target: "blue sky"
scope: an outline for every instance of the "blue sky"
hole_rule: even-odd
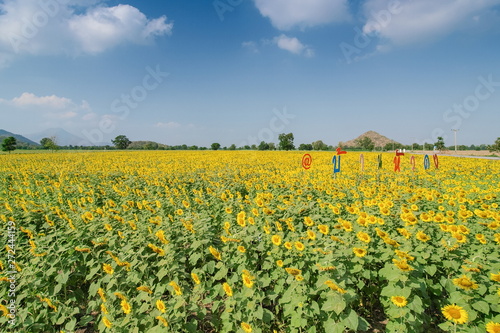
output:
[[[263,140],[277,142],[278,133],[294,132],[296,144],[321,140],[332,145],[354,138],[366,131],[373,130],[405,144],[432,142],[441,134],[449,145],[453,144],[452,128],[458,129],[458,144],[492,144],[500,133],[500,0],[463,1],[459,0],[357,0],[242,0],[188,1],[182,0],[148,1],[52,0],[0,0],[0,128],[27,136],[49,128],[63,128],[91,143],[106,142],[122,133],[132,140],[151,140],[172,145],[183,144],[205,146],[218,141],[224,146],[258,143]]]

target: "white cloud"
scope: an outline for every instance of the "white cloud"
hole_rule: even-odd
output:
[[[77,116],[82,112],[86,112],[88,114],[92,114],[91,108],[87,101],[82,101],[80,105],[77,104],[70,99],[65,97],[60,97],[55,95],[45,96],[37,96],[33,93],[25,92],[18,97],[15,97],[10,100],[0,99],[0,104],[4,104],[19,109],[26,109],[32,111],[42,111],[44,117],[52,119],[60,119],[60,120],[73,118]]]
[[[84,53],[99,53],[116,45],[127,42],[135,43],[139,44],[147,42],[155,36],[172,33],[173,23],[167,24],[165,16],[154,20],[148,20],[144,14],[134,7],[127,5],[120,5],[113,7],[100,7],[94,8],[88,11],[84,15],[74,16],[69,20],[68,25],[71,32]]]
[[[39,97],[32,93],[24,92],[21,96],[13,98],[10,102],[13,105],[19,107],[36,106],[52,108],[57,109],[63,109],[73,104],[73,103],[69,98],[59,97],[55,95]]]
[[[367,0],[363,8],[366,18],[363,32],[368,35],[373,35],[389,41],[395,44],[406,44],[431,40],[448,34],[471,24],[477,24],[481,13],[486,13],[493,7],[500,4],[500,0],[478,0],[474,1],[452,0],[421,0],[417,1],[407,0],[400,0],[395,2],[395,6],[391,5],[385,0]]]
[[[181,127],[181,124],[180,124],[176,122],[170,121],[172,122],[165,122],[167,123],[161,122],[159,122],[154,125],[156,127],[161,128],[165,128],[172,129]]]
[[[281,30],[288,30],[296,26],[303,28],[313,26],[335,22],[345,21],[351,17],[348,11],[348,0],[284,0],[254,0],[256,6],[262,15],[269,18],[274,26]]]
[[[102,1],[90,0],[73,0],[69,1],[55,0],[38,1],[26,0],[3,0],[0,5],[0,66],[7,64],[11,57],[20,54],[48,55],[55,54],[67,54],[76,55],[84,53],[93,54],[104,52],[118,45],[126,43],[143,44],[150,42],[157,36],[172,34],[173,23],[167,23],[167,18],[163,16],[153,19],[149,19],[135,7],[121,4],[111,7],[105,6]]]
[[[289,37],[283,34],[279,36],[274,38],[274,42],[279,48],[290,52],[294,54],[301,55],[308,57],[314,56],[314,51],[310,48],[302,44],[297,38],[293,37]]]

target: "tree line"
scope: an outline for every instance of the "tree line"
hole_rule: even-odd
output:
[[[259,145],[246,145],[242,147],[237,147],[234,143],[227,147],[222,147],[220,143],[214,142],[208,147],[191,146],[183,145],[169,146],[149,141],[140,141],[132,142],[124,135],[118,135],[115,139],[111,141],[113,145],[101,146],[58,146],[56,137],[44,138],[40,141],[40,147],[34,148],[23,143],[18,143],[15,137],[8,137],[3,140],[1,147],[3,151],[10,152],[16,149],[42,149],[54,151],[61,150],[111,150],[116,149],[120,150],[129,149],[158,150],[257,150],[265,151],[268,150],[303,150],[310,151],[314,150],[321,151],[333,151],[338,147],[347,148],[351,150],[374,151],[392,151],[397,149],[416,150],[454,150],[455,146],[446,146],[442,137],[438,137],[438,141],[434,143],[425,143],[422,145],[415,143],[411,145],[404,145],[394,142],[388,143],[382,147],[376,148],[373,140],[368,137],[364,137],[356,141],[355,146],[345,146],[341,141],[337,146],[327,145],[321,139],[311,143],[300,143],[297,148],[294,143],[294,137],[293,133],[283,133],[278,136],[278,143],[262,141]],[[500,152],[500,137],[490,146],[483,144],[478,146],[472,145],[471,146],[461,145],[457,146],[457,150],[488,150],[492,152]]]

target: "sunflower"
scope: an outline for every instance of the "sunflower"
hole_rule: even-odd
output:
[[[210,253],[218,260],[221,260],[221,254],[218,250],[211,246],[209,248]]]
[[[242,274],[242,276],[243,284],[248,288],[252,288],[252,287],[254,283],[250,275],[246,274]]]
[[[232,289],[229,284],[225,282],[224,284],[223,282],[223,288],[227,296],[231,297],[233,296],[233,292]]]
[[[165,313],[166,311],[166,307],[163,301],[161,300],[157,300],[156,302],[156,306],[157,308],[160,312]]]
[[[365,243],[369,243],[371,240],[370,236],[366,233],[361,231],[356,234],[358,235],[356,235],[359,240]]]
[[[98,291],[98,293],[102,301],[105,303],[106,301],[105,293],[103,289],[101,288],[99,288]]]
[[[325,282],[325,286],[326,284],[329,288],[342,294],[346,293],[346,290],[343,289],[337,285],[337,284],[330,280],[329,280]]]
[[[296,277],[295,275],[295,279],[298,281],[303,281],[304,279],[305,278],[301,275],[297,275]]]
[[[102,319],[103,324],[108,328],[111,328],[112,326],[112,324],[108,318],[104,316]]]
[[[481,244],[486,244],[487,242],[486,238],[485,238],[484,234],[476,234],[475,237]]]
[[[392,296],[391,299],[392,303],[399,307],[403,307],[407,305],[407,301],[406,297],[402,296]]]
[[[104,303],[102,303],[100,307],[101,308],[101,312],[104,314],[108,314],[108,311]]]
[[[281,260],[277,260],[276,263],[278,267],[282,267],[283,265],[283,261]]]
[[[492,280],[496,282],[500,282],[500,272],[496,274],[492,273],[491,274],[490,276],[491,280]]]
[[[462,275],[464,276],[454,279],[453,280],[453,284],[465,290],[477,289],[478,287],[478,285],[472,280],[465,275]]]
[[[251,333],[252,332],[252,328],[249,324],[245,322],[241,322],[241,326],[243,330],[247,333]]]
[[[303,251],[305,248],[304,244],[299,241],[296,241],[294,244],[296,249],[300,251]]]
[[[486,324],[486,331],[489,333],[500,333],[500,323],[497,323],[491,321]]]
[[[282,241],[280,236],[278,235],[273,235],[271,238],[272,243],[277,246],[278,246],[281,244],[281,240]]]
[[[292,243],[287,241],[287,242],[284,243],[285,248],[288,248],[286,249],[291,250],[293,248],[293,244]]]
[[[396,260],[398,259],[393,259],[393,263],[401,270],[407,272],[408,272],[415,269],[409,265],[408,264],[406,259]]]
[[[136,288],[139,291],[147,292],[148,294],[152,294],[153,292],[149,287],[145,286],[140,286]]]
[[[416,238],[419,240],[423,242],[426,242],[430,240],[431,239],[430,236],[426,235],[424,232],[420,231],[418,233],[417,231]]]
[[[301,270],[296,268],[292,268],[288,267],[290,268],[285,268],[286,272],[291,275],[296,276],[301,274]]]
[[[314,231],[308,230],[307,232],[307,236],[310,240],[314,240],[316,239],[316,235]]]
[[[191,276],[193,280],[196,284],[200,284],[201,282],[198,275],[195,273],[191,273]]]
[[[122,300],[120,304],[124,313],[127,314],[129,314],[131,311],[131,307],[129,303],[125,300]]]
[[[306,226],[310,227],[314,225],[314,223],[312,219],[310,217],[306,216],[305,218],[304,216],[304,224],[306,224]]]
[[[246,250],[244,246],[238,246],[237,249],[239,252],[244,253],[246,252]]]
[[[327,235],[329,232],[329,227],[326,225],[318,225],[318,229],[322,234]]]
[[[358,257],[364,257],[367,253],[367,251],[365,249],[361,248],[354,247],[353,250],[354,254]]]
[[[164,318],[160,316],[158,316],[156,317],[154,318],[158,320],[165,326],[163,327],[168,327],[168,321]]]
[[[2,311],[2,315],[5,316],[7,316],[9,314],[9,310],[4,305],[0,303],[0,311]]]
[[[182,291],[180,287],[175,281],[172,281],[168,284],[173,287],[175,294],[179,296],[182,295]]]
[[[104,263],[103,265],[103,269],[105,273],[112,275],[114,272],[114,271],[111,265]]]
[[[443,307],[441,310],[444,316],[447,320],[452,321],[458,324],[464,324],[468,319],[468,314],[465,309],[464,309],[460,306],[453,304]]]

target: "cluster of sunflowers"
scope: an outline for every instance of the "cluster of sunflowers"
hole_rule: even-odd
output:
[[[0,326],[30,332],[72,332],[85,329],[103,332],[358,332],[380,329],[389,332],[500,332],[500,170],[498,161],[440,157],[439,167],[424,168],[423,156],[401,156],[400,167],[395,173],[392,154],[383,154],[380,164],[377,154],[364,153],[362,166],[358,155],[350,152],[342,156],[342,172],[334,174],[331,152],[313,152],[309,170],[302,167],[301,152],[198,151],[114,152],[54,153],[0,155],[0,235],[5,241],[0,259],[0,295]],[[15,273],[16,324],[9,323],[8,294]],[[8,225],[16,225],[15,246],[7,244]],[[15,253],[15,261],[8,261],[7,253]]]

